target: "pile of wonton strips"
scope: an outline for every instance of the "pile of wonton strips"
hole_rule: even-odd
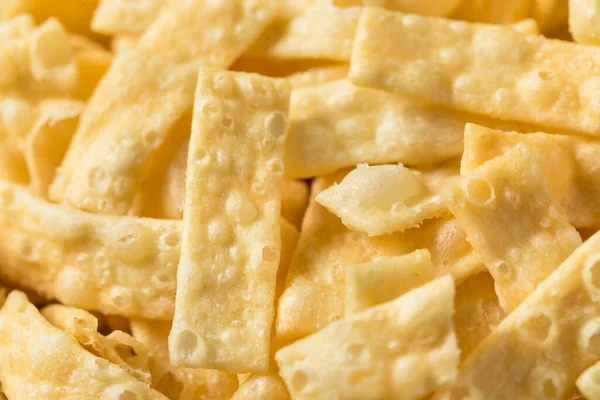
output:
[[[600,399],[600,233],[600,175],[600,50],[600,2],[593,0],[189,0],[86,0],[82,1],[2,0],[0,28],[0,282],[0,382],[8,399],[422,399]],[[567,23],[576,42],[546,38],[564,37]]]

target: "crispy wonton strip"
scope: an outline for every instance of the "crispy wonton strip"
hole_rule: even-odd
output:
[[[454,283],[450,277],[446,276],[409,292],[395,300],[347,317],[330,325],[319,332],[285,347],[277,352],[276,359],[281,369],[281,375],[294,399],[361,399],[419,399],[447,383],[452,382],[456,375],[459,356],[452,320],[454,292]]]
[[[569,218],[570,223],[578,228],[596,228],[600,226],[600,205],[596,200],[600,195],[600,166],[597,161],[600,156],[600,142],[572,135],[564,135],[540,133],[521,134],[514,132],[507,132],[495,130],[468,123],[465,128],[465,149],[462,160],[461,173],[467,173],[487,161],[504,153],[517,144],[524,143],[530,148],[537,161],[540,171],[545,177],[555,197],[559,199]]]
[[[177,275],[177,293],[175,315],[169,342],[171,360],[174,365],[217,368],[232,372],[262,372],[268,369],[270,333],[273,318],[277,268],[281,251],[279,222],[283,168],[283,147],[287,132],[290,87],[286,81],[248,74],[206,69],[199,73],[186,178],[185,218],[181,259]]]
[[[376,262],[350,265],[346,268],[345,285],[345,314],[349,315],[392,300],[415,288],[420,286],[434,279],[436,272],[428,250],[423,249],[403,256],[389,258]]]
[[[181,64],[166,55],[135,51],[118,56],[94,93],[81,117],[80,124],[50,191],[51,198],[55,201],[63,201],[75,207],[90,211],[114,214],[126,214],[131,208],[133,199],[148,168],[148,161],[153,153],[163,142],[167,132],[192,104],[197,67],[192,64]]]
[[[257,38],[274,19],[277,12],[277,3],[270,0],[189,0],[185,1],[171,1],[168,7],[164,7],[154,22],[141,38],[139,44],[140,48],[156,52],[174,52],[185,60],[197,60],[204,65],[219,68],[228,68]]]
[[[345,225],[351,229],[362,231],[372,236],[387,234],[420,226],[424,220],[439,217],[448,213],[444,199],[443,188],[458,177],[458,169],[454,164],[432,169],[428,171],[413,171],[401,165],[386,165],[370,166],[362,164],[347,175],[339,185],[335,185],[321,192],[316,198],[318,202],[340,217]]]
[[[456,382],[435,396],[436,400],[460,398],[469,398],[474,400],[495,399],[546,399],[550,393],[554,399],[564,398],[574,387],[575,381],[580,374],[600,359],[600,308],[599,304],[600,288],[597,278],[600,271],[600,234],[596,234],[581,246],[556,270],[516,309],[468,356],[461,368]]]
[[[83,349],[74,337],[55,327],[43,318],[33,304],[29,303],[26,296],[20,292],[12,291],[0,313],[0,356],[2,363],[0,374],[4,391],[9,398],[16,399],[35,397],[50,400],[56,399],[131,398],[155,399],[159,400],[167,398],[136,379],[117,366]]]
[[[423,100],[501,119],[509,119],[600,136],[600,120],[596,117],[600,109],[600,56],[595,47],[548,39],[541,36],[521,35],[508,27],[470,23],[396,13],[374,8],[366,8],[361,16],[348,79],[356,84],[415,96]]]
[[[400,162],[410,165],[425,165],[448,160],[461,155],[463,147],[463,135],[465,123],[472,122],[496,128],[529,132],[539,130],[531,126],[500,121],[430,105],[402,96],[366,88],[356,87],[344,79],[319,85],[293,90],[291,108],[291,122],[285,157],[286,168],[285,173],[288,178],[304,178],[328,174],[342,168],[354,166],[359,163],[373,163],[378,164]]]
[[[48,203],[19,186],[0,181],[0,275],[8,281],[36,290],[50,298],[56,298],[66,305],[100,311],[104,313],[159,319],[171,319],[173,314],[177,263],[179,258],[179,238],[181,225],[179,221],[158,220],[90,214],[62,205]]]
[[[517,306],[556,268],[582,243],[577,231],[571,226],[563,209],[552,193],[538,167],[531,151],[525,145],[518,145],[507,153],[486,163],[451,186],[450,209],[469,238],[472,245],[478,251],[496,283],[496,289],[505,311],[510,312]]]

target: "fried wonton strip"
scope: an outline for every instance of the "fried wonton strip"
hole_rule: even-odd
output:
[[[161,11],[168,4],[163,0],[99,0],[99,4],[94,13],[91,23],[91,29],[96,32],[108,35],[139,35],[145,32],[155,20]]]
[[[199,72],[186,177],[185,217],[181,259],[178,269],[176,308],[169,344],[171,360],[174,365],[217,368],[232,372],[262,372],[268,369],[270,333],[273,318],[277,268],[281,252],[281,243],[279,223],[283,166],[283,147],[287,132],[290,89],[287,81],[258,75],[205,69]]]
[[[459,348],[461,349],[461,360],[464,360],[497,326],[501,322],[505,315],[499,303],[494,287],[494,280],[488,272],[483,272],[471,277],[457,287],[455,302],[456,311],[454,317],[454,321]]]
[[[600,101],[600,71],[595,66],[600,63],[600,56],[595,48],[537,36],[519,34],[509,27],[461,22],[392,12],[368,7],[362,14],[357,32],[349,76],[350,81],[356,84],[414,96],[428,102],[444,105],[497,118],[537,124],[600,136],[600,120],[596,117]]]
[[[345,285],[345,314],[349,315],[392,300],[415,288],[420,286],[434,279],[436,272],[429,251],[422,249],[406,255],[382,260],[377,262],[350,265],[346,268]]]
[[[424,220],[439,217],[447,213],[447,207],[444,201],[443,188],[458,177],[458,169],[452,165],[445,168],[437,168],[423,172],[411,170],[401,165],[386,165],[370,166],[361,163],[357,168],[349,173],[339,185],[334,185],[320,193],[316,198],[319,203],[340,217],[345,225],[351,229],[362,231],[372,236],[387,234],[420,226]]]
[[[349,67],[348,65],[340,65],[338,66],[329,66],[313,68],[308,70],[295,73],[287,77],[291,85],[294,90],[307,87],[312,87],[347,78]]]
[[[576,42],[586,44],[596,45],[600,43],[600,3],[596,0],[569,0],[569,30]]]
[[[518,145],[505,154],[486,163],[451,186],[450,209],[469,238],[470,242],[480,255],[496,283],[496,290],[505,311],[510,312],[517,306],[555,269],[582,243],[577,231],[570,225],[567,216],[539,170],[532,152],[524,145]]]
[[[148,168],[148,160],[164,140],[166,133],[192,104],[195,78],[197,73],[197,66],[190,64],[182,64],[167,55],[136,51],[117,56],[111,67],[98,86],[81,117],[79,126],[60,169],[50,190],[50,196],[55,201],[62,201],[80,209],[111,214],[126,214],[131,208],[133,199]]]
[[[96,356],[82,348],[75,338],[50,324],[28,300],[22,292],[12,291],[0,313],[0,356],[2,363],[0,374],[4,391],[10,399],[26,398],[61,399],[120,398],[167,399],[166,397],[130,375],[116,365]]]
[[[354,166],[359,163],[369,163],[380,164],[398,162],[410,165],[426,165],[451,159],[461,155],[463,147],[463,135],[465,123],[472,122],[497,128],[529,132],[540,129],[525,125],[503,122],[470,114],[424,104],[413,99],[380,91],[355,86],[344,79],[320,85],[307,87],[294,90],[292,95],[290,132],[286,143],[285,170],[286,178],[304,178],[329,174],[341,168]]]
[[[546,179],[555,197],[559,199],[567,214],[572,225],[578,228],[597,228],[600,224],[600,205],[596,200],[600,195],[600,169],[596,160],[600,157],[600,142],[572,135],[564,135],[540,133],[524,134],[494,130],[468,123],[465,127],[465,151],[462,159],[461,172],[467,173],[487,161],[504,153],[519,143],[525,143],[531,150],[536,159],[541,172]]]
[[[205,0],[171,1],[168,7],[164,7],[156,19],[141,38],[139,44],[140,48],[156,52],[175,52],[183,60],[197,60],[204,65],[219,68],[228,68],[258,37],[273,20],[277,14],[277,3],[270,0],[223,0],[219,1]]]
[[[401,234],[377,237],[372,238],[361,232],[353,232],[346,228],[336,216],[330,213],[313,199],[310,202],[303,221],[300,237],[287,278],[285,289],[278,303],[276,330],[279,337],[286,338],[302,337],[317,331],[343,316],[344,308],[344,269],[348,264],[369,262],[406,254],[414,250],[412,243],[407,242]],[[312,183],[312,193],[315,195],[344,177],[345,172],[317,179]]]
[[[170,364],[168,349],[168,335],[171,328],[171,322],[132,319],[131,324],[132,335],[149,350],[151,357],[150,370],[152,374],[153,386],[162,393],[171,399],[200,399],[229,400],[238,387],[237,376],[218,370],[184,368],[176,367]]]
[[[600,398],[600,385],[598,379],[600,375],[600,362],[596,362],[595,364],[587,369],[577,378],[576,383],[577,387],[581,392],[587,399],[596,399]]]
[[[436,395],[435,400],[459,398],[484,399],[537,399],[550,398],[560,399],[573,389],[577,378],[582,372],[600,359],[600,308],[598,304],[600,289],[597,278],[600,271],[600,234],[596,234],[581,246],[556,270],[516,309],[468,356],[461,368],[456,382]]]
[[[308,204],[309,192],[309,188],[306,182],[298,180],[283,180],[282,188],[281,213],[283,218],[284,218],[299,229],[301,225],[304,214]]]
[[[300,15],[288,21],[280,21],[268,28],[248,50],[249,55],[264,57],[290,59],[325,59],[339,61],[348,61],[352,52],[352,45],[361,7],[338,8],[326,2],[316,2],[313,6],[309,7]]]
[[[158,319],[169,319],[173,316],[175,288],[175,272],[179,258],[180,221],[172,221],[90,214],[66,206],[49,203],[32,194],[21,186],[0,181],[0,275],[6,280],[35,290],[50,298],[56,298],[66,305],[113,314]]]
[[[85,104],[81,102],[72,100],[52,100],[43,101],[38,107],[38,117],[32,130],[26,138],[24,155],[30,178],[30,187],[34,193],[44,198],[48,198],[48,189],[54,177],[56,169],[60,164],[66,152],[72,137],[76,129],[79,117],[84,108]]]
[[[126,333],[119,331],[114,331],[107,336],[98,333],[98,321],[96,317],[84,310],[65,306],[58,304],[54,304],[44,307],[41,311],[42,315],[53,325],[76,338],[82,347],[99,357],[103,358],[118,366],[130,375],[151,386],[152,381],[149,369],[149,356],[145,346]]]
[[[332,324],[315,334],[300,340],[278,351],[276,357],[283,378],[294,399],[381,399],[385,398],[406,399],[419,399],[453,380],[456,375],[459,357],[452,319],[453,312],[454,284],[452,278],[446,276],[409,292],[395,300],[354,314]]]
[[[339,6],[371,6],[380,7],[415,14],[444,17],[450,15],[461,1],[461,0],[390,0],[333,0],[333,4]]]

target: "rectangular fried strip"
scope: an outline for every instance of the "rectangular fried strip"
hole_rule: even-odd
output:
[[[204,65],[219,68],[228,68],[258,37],[263,31],[274,19],[277,13],[277,3],[270,0],[188,0],[171,2],[168,7],[163,7],[161,12],[153,23],[141,38],[139,44],[140,48],[156,52],[172,52],[185,60],[197,60]]]
[[[450,186],[451,194],[449,207],[494,278],[501,305],[508,313],[515,308],[555,269],[581,244],[581,239],[574,227],[570,225],[567,216],[542,175],[530,150],[523,145],[518,145],[507,153],[488,162],[467,175],[460,181]]]
[[[509,27],[479,24],[402,14],[374,8],[366,8],[361,16],[354,47],[349,78],[354,84],[415,96],[422,100],[492,117],[536,124],[600,136],[600,121],[597,117],[600,101],[600,56],[595,48],[537,36],[519,34]]]
[[[273,319],[277,268],[281,251],[279,222],[283,168],[283,147],[287,132],[290,88],[287,81],[248,74],[206,69],[199,72],[186,179],[185,216],[181,260],[178,268],[176,308],[172,331],[168,339],[172,364],[184,366],[217,368],[232,372],[262,372],[268,369],[271,324]]]
[[[432,105],[427,105],[414,99],[381,91],[354,86],[346,80],[338,80],[333,82],[296,89],[292,93],[290,130],[285,152],[286,176],[290,178],[305,178],[332,173],[341,168],[352,167],[359,163],[373,163],[378,164],[398,162],[414,166],[446,161],[462,154],[464,125],[467,121],[502,129],[530,132],[540,129],[528,125],[506,122]]]
[[[14,291],[9,296],[0,314],[0,356],[2,363],[0,374],[3,390],[10,399],[41,398],[48,400],[133,397],[147,399],[165,400],[168,398],[136,379],[117,366],[83,349],[75,338],[50,324],[28,300],[23,293]]]
[[[547,278],[534,291],[520,306],[507,316],[467,358],[461,367],[456,381],[438,393],[433,399],[442,400],[458,398],[485,399],[542,399],[551,397],[558,399],[565,398],[574,388],[577,377],[600,358],[600,307],[598,302],[600,291],[597,278],[600,271],[600,234],[596,234],[582,245]]]
[[[459,357],[452,319],[455,288],[451,277],[445,276],[411,291],[393,301],[370,308],[337,321],[320,331],[279,350],[275,357],[292,398],[300,400],[341,399],[354,400],[399,399],[409,400],[422,398],[447,383],[452,382],[456,375]]]
[[[32,194],[23,187],[0,181],[0,275],[9,282],[33,289],[50,298],[55,298],[67,305],[112,314],[159,319],[171,319],[173,314],[175,291],[175,275],[180,252],[179,241],[181,225],[179,221],[160,220],[92,214],[65,206],[49,203]]]
[[[555,197],[559,199],[569,218],[570,223],[577,228],[596,228],[600,226],[600,205],[596,200],[600,195],[600,171],[597,161],[600,156],[600,142],[572,135],[549,134],[541,132],[524,134],[495,130],[468,123],[465,127],[465,147],[460,172],[467,173],[487,161],[504,153],[519,143],[524,143],[530,148],[542,173],[546,179]]]
[[[192,104],[195,78],[197,73],[197,65],[183,64],[168,56],[141,51],[133,51],[117,56],[111,67],[98,86],[81,117],[79,126],[50,190],[52,200],[65,202],[80,209],[111,214],[126,214],[131,208],[133,199],[138,190],[148,168],[148,161],[153,153],[162,143],[168,131]]]
[[[434,279],[436,272],[428,250],[422,249],[403,256],[389,258],[376,262],[350,265],[346,268],[345,283],[345,314],[349,315],[380,304],[393,300],[401,295]]]

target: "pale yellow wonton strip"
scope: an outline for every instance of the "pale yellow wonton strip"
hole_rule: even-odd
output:
[[[12,291],[0,313],[0,357],[2,361],[0,377],[4,391],[10,399],[28,398],[32,396],[49,400],[105,398],[137,398],[163,400],[167,398],[130,375],[114,364],[83,349],[75,338],[50,324],[28,300],[22,292]]]
[[[98,86],[81,117],[79,126],[50,190],[50,196],[55,201],[63,201],[74,207],[90,211],[112,214],[125,214],[130,211],[134,197],[148,168],[148,159],[163,142],[168,131],[192,104],[197,65],[191,64],[181,64],[174,58],[166,55],[140,51],[134,51],[118,55]]]
[[[418,97],[425,101],[497,118],[537,124],[600,136],[600,120],[596,117],[600,109],[600,56],[596,48],[535,36],[519,34],[509,27],[471,23],[410,15],[373,8],[366,8],[359,21],[349,76],[350,81],[356,84]]]
[[[346,317],[316,333],[279,350],[276,355],[276,360],[281,370],[281,374],[293,398],[299,400],[340,399],[355,400],[397,399],[406,400],[419,399],[444,385],[453,381],[456,375],[459,356],[452,319],[455,288],[451,277],[445,276],[409,292],[395,300]]]
[[[271,326],[274,316],[274,301],[277,271],[281,250],[279,222],[283,168],[283,146],[287,134],[290,88],[286,81],[256,75],[207,69],[199,72],[186,179],[185,217],[181,259],[178,269],[175,317],[169,341],[170,359],[174,365],[217,368],[232,372],[262,372],[268,369]]]
[[[509,312],[517,306],[555,269],[581,244],[581,239],[575,228],[571,226],[563,209],[552,193],[538,167],[531,151],[524,145],[517,145],[507,153],[484,164],[451,186],[450,209],[469,238],[470,242],[479,253],[496,282],[496,289],[504,309]]]
[[[473,351],[460,368],[457,380],[435,396],[435,400],[445,400],[459,398],[469,398],[473,400],[497,399],[562,399],[574,388],[576,380],[581,373],[600,359],[600,304],[600,286],[598,282],[600,271],[600,234],[596,234],[581,246],[555,271],[515,310]]]

